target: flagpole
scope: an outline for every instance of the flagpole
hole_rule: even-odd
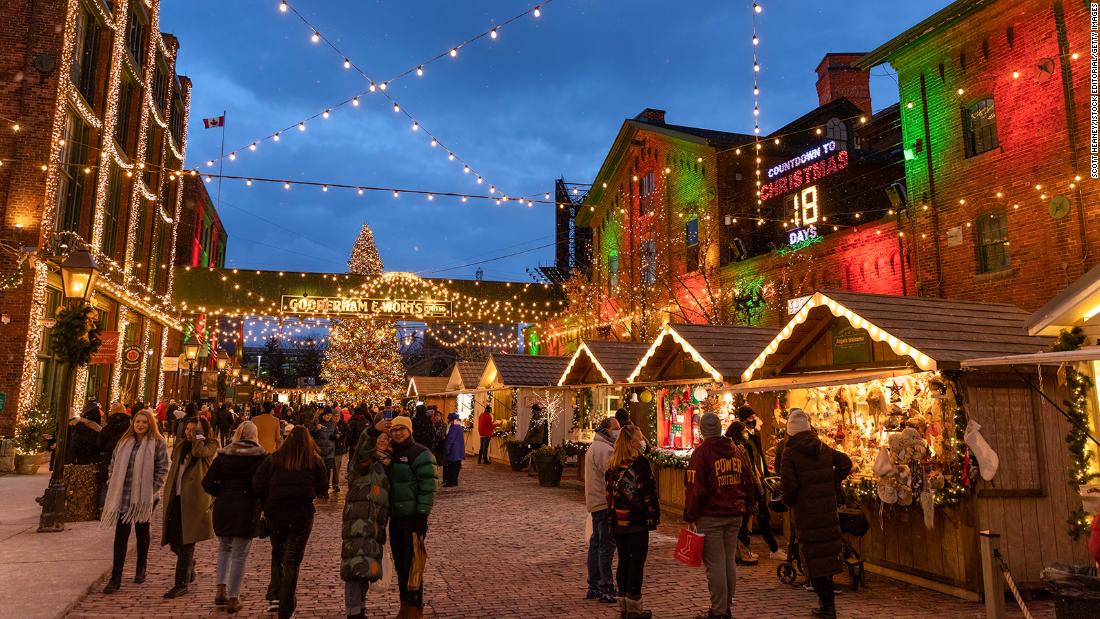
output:
[[[221,144],[219,160],[219,174],[217,194],[217,207],[219,210],[221,206],[220,199],[222,180],[222,172],[224,164],[224,145],[225,127],[226,121],[225,119],[227,111],[223,110],[221,125],[222,132],[221,133]]]

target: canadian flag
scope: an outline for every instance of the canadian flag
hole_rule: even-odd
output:
[[[212,118],[203,118],[204,128],[208,129],[218,127],[224,127],[225,120],[225,116],[224,115]]]

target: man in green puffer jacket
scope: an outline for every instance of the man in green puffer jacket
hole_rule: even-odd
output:
[[[435,460],[430,450],[413,439],[411,418],[399,416],[390,421],[379,419],[366,433],[368,439],[388,431],[392,440],[391,450],[389,512],[390,516],[389,527],[391,547],[400,593],[401,608],[398,619],[420,619],[423,615],[423,585],[413,591],[408,588],[409,575],[413,564],[415,536],[422,540],[426,535],[429,515],[433,506],[436,489]]]
[[[389,435],[383,433],[375,437],[364,432],[354,452],[348,475],[348,492],[343,512],[341,559],[341,577],[345,582],[345,596],[346,614],[349,619],[364,619],[366,615],[364,603],[370,583],[378,581],[382,576],[382,557],[390,506],[390,488],[389,469],[391,456]]]

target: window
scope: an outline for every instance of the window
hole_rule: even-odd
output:
[[[963,117],[965,155],[969,157],[977,155],[993,149],[999,146],[996,129],[996,119],[993,98],[985,98],[964,109]]]
[[[976,237],[979,273],[991,272],[1005,269],[1010,266],[1010,259],[1008,249],[1007,225],[1004,210],[997,210],[984,213],[978,217]]]
[[[825,134],[827,139],[836,141],[842,145],[846,145],[848,140],[848,132],[846,124],[838,118],[834,117],[827,121],[825,129]]]
[[[685,223],[686,264],[686,268],[687,272],[693,272],[698,269],[700,256],[699,247],[699,223],[698,219],[691,219]]]
[[[157,61],[152,83],[152,96],[158,113],[162,112],[166,102],[167,84],[167,70],[162,60]]]
[[[80,117],[71,111],[66,114],[62,135],[65,143],[60,152],[60,181],[58,191],[58,205],[59,223],[62,230],[81,233],[81,222],[85,190],[89,180],[84,170],[90,130]]]
[[[647,173],[640,179],[639,186],[640,203],[639,204],[639,214],[642,216],[650,214],[654,208],[654,197],[655,191],[654,174],[652,171]]]
[[[108,190],[106,208],[104,214],[104,224],[101,251],[106,255],[113,258],[116,250],[116,239],[122,195],[122,178],[120,169],[116,166],[111,169],[108,185]]]
[[[643,252],[643,285],[650,285],[654,284],[656,280],[656,252],[655,241],[651,240],[645,240],[642,246]]]
[[[134,83],[128,79],[124,79],[120,89],[118,101],[118,111],[115,138],[122,150],[129,155],[133,155],[133,136],[135,132],[132,128],[132,118],[135,107],[136,88]]]
[[[131,3],[132,11],[129,18],[127,47],[131,54],[133,59],[138,67],[142,67],[145,60],[144,53],[147,36],[147,27],[144,20],[144,16],[139,13],[143,12],[137,3]]]
[[[182,134],[184,118],[184,107],[181,99],[176,95],[169,122],[169,130],[176,146],[180,147],[182,143]]]
[[[76,19],[74,53],[70,70],[70,79],[87,102],[94,107],[97,84],[98,86],[96,60],[100,35],[100,26],[96,19],[82,6],[77,11]]]

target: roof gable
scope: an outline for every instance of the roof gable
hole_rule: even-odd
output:
[[[406,396],[409,397],[416,395],[420,396],[441,393],[448,390],[449,376],[410,376]]]
[[[560,386],[604,383],[609,384],[624,383],[641,358],[649,348],[648,344],[635,342],[595,341],[590,342],[586,341],[581,344],[569,361],[557,384]]]
[[[763,346],[775,336],[777,330],[764,328],[720,325],[670,324],[665,326],[627,379],[631,382],[644,382],[678,378],[730,383],[737,382],[741,372]],[[668,369],[675,363],[686,359],[698,364],[702,371],[672,376]]]
[[[459,391],[476,389],[486,362],[460,361],[455,363],[446,386],[446,391]]]
[[[569,360],[566,356],[504,355],[492,354],[489,358],[478,384],[480,388],[489,388],[495,384],[510,387],[543,387],[556,386]]]

